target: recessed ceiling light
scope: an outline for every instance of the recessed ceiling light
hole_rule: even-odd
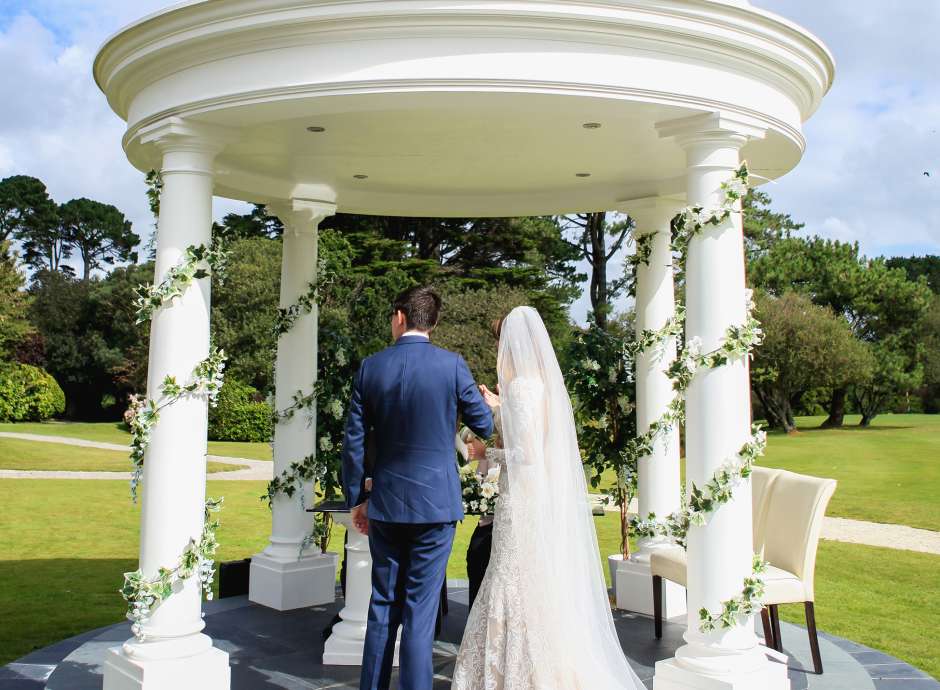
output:
[[[354,173],[353,178],[359,180],[363,180],[368,178],[368,175],[362,174],[355,174]]]
[[[325,131],[325,127],[319,126],[309,126],[305,129],[309,132],[319,133]]]
[[[585,122],[587,123],[583,123],[582,127],[586,129],[597,129],[602,127],[601,123],[595,122]]]
[[[586,178],[591,176],[591,173],[587,173],[584,172],[580,173],[576,173],[575,176],[581,178]]]

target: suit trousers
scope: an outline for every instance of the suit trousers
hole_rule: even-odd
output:
[[[486,525],[477,525],[471,537],[467,551],[466,558],[469,587],[469,606],[472,607],[479,591],[489,563],[493,536],[493,522]]]
[[[433,683],[433,649],[434,631],[443,583],[456,529],[455,523],[431,524],[401,524],[370,520],[369,527],[370,548],[373,560],[372,589],[364,651],[360,690],[385,690],[389,688],[398,628],[402,629],[400,651],[399,690],[431,690]]]

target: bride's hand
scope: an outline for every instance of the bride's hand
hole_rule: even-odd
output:
[[[485,403],[492,409],[494,409],[500,405],[500,400],[499,396],[488,389],[486,385],[481,384],[479,388]]]

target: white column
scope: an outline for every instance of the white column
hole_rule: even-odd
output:
[[[187,396],[162,410],[153,431],[143,469],[140,567],[146,577],[154,577],[160,567],[174,568],[189,541],[200,537],[204,521],[207,438],[207,400],[200,396]],[[212,646],[212,640],[204,633],[198,577],[193,576],[153,611],[151,618],[143,626],[144,640],[130,639],[123,646],[110,649],[104,662],[104,690],[175,690],[186,686],[217,690],[230,688],[228,654]],[[155,126],[141,136],[144,142],[153,142],[162,154],[163,188],[158,222],[155,284],[160,283],[190,245],[209,245],[211,238],[213,182],[212,163],[222,144],[176,120]],[[190,381],[194,367],[209,354],[210,280],[197,280],[180,296],[156,311],[151,324],[147,396],[159,401],[161,382],[169,374],[182,383]]]
[[[333,627],[331,635],[324,644],[323,664],[328,665],[361,665],[362,661],[372,587],[371,583],[372,561],[368,537],[352,528],[350,514],[341,513],[334,516],[337,522],[346,528],[348,536],[346,548],[346,588],[345,605],[339,614],[342,620]],[[393,664],[398,665],[400,634],[399,629],[399,639],[396,643]]]
[[[648,264],[638,264],[636,273],[635,326],[638,338],[644,330],[660,330],[674,317],[676,312],[670,237],[670,221],[683,205],[681,201],[659,197],[627,201],[622,207],[636,221],[636,235],[652,234],[651,251]],[[654,513],[659,520],[676,511],[680,505],[679,429],[675,426],[670,433],[654,442],[654,452],[638,461],[638,513],[642,519]],[[663,346],[649,349],[639,354],[636,361],[636,399],[637,433],[642,434],[647,432],[651,424],[661,418],[675,395],[667,371],[676,356],[676,341],[670,337]],[[653,608],[650,555],[656,548],[677,548],[663,538],[640,539],[638,551],[619,564],[615,588],[618,608],[652,615]],[[671,618],[686,613],[686,589],[667,580],[664,584],[664,617]]]
[[[306,482],[301,495],[277,495],[272,504],[272,532],[269,545],[252,559],[250,569],[249,600],[281,611],[333,602],[335,597],[337,555],[320,551],[314,544],[301,551],[304,539],[310,533],[313,516],[304,510],[315,505],[313,482]],[[288,202],[269,205],[269,210],[278,216],[285,226],[282,251],[280,306],[285,309],[296,303],[317,276],[318,225],[323,219],[335,213],[335,203],[294,199]],[[291,406],[294,394],[310,395],[317,377],[318,312],[315,304],[310,313],[298,317],[289,331],[280,337],[277,348],[275,379],[275,405],[279,411]],[[274,475],[278,476],[293,463],[317,452],[315,409],[297,411],[292,417],[276,423],[274,434]]]
[[[735,489],[733,499],[713,513],[704,527],[691,527],[688,536],[688,626],[684,644],[673,659],[657,663],[654,690],[687,690],[694,688],[749,690],[781,690],[789,687],[785,665],[769,659],[765,650],[757,644],[752,617],[741,617],[735,627],[708,633],[700,632],[699,610],[703,607],[714,613],[720,611],[721,603],[739,594],[752,568],[751,482],[743,482]],[[742,222],[741,213],[733,213],[723,224],[706,228],[690,242],[686,266],[686,338],[700,338],[704,352],[716,349],[730,326],[745,322],[745,279]],[[734,456],[750,436],[749,372],[746,361],[739,360],[717,368],[697,373],[688,391],[686,409],[686,481],[703,487],[721,465]],[[740,150],[750,137],[763,136],[763,130],[755,124],[729,120],[716,114],[660,125],[662,136],[675,136],[687,155],[687,203],[715,209],[722,201],[721,184],[732,177],[740,162]]]

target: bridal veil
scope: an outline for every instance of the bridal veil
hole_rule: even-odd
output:
[[[518,576],[527,624],[537,632],[534,654],[539,687],[548,690],[644,690],[643,684],[629,666],[620,645],[612,617],[578,444],[572,407],[551,341],[538,312],[530,307],[518,307],[503,320],[497,364],[500,388],[503,441],[514,506],[513,520],[519,568]]]

